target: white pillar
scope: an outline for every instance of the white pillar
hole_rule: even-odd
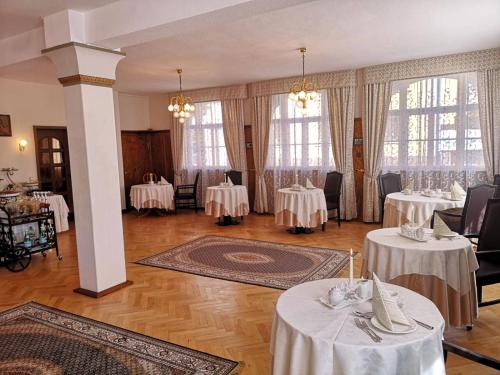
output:
[[[123,53],[72,42],[41,51],[56,64],[59,81],[63,84],[68,135],[74,204],[80,285],[76,291],[96,297],[107,293],[127,284],[125,263],[117,148],[117,135],[115,120],[112,85],[115,79],[116,64],[124,57]]]

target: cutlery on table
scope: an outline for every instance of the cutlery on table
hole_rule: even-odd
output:
[[[368,329],[365,328],[368,326],[363,325],[363,323],[358,319],[360,318],[354,318],[355,324],[355,325],[369,336],[373,341],[378,343],[379,342],[382,340],[381,337],[375,334],[374,333],[374,332]]]
[[[357,311],[353,311],[353,314],[356,316],[367,319],[371,319],[374,315],[374,313],[372,312],[365,312],[365,313]],[[416,322],[419,325],[429,330],[433,330],[435,328],[434,327],[428,324],[418,320],[411,316],[410,318]]]
[[[361,321],[361,323],[367,331],[371,333],[373,336],[377,338],[378,342],[382,341],[382,339],[375,331],[371,329],[365,321]]]

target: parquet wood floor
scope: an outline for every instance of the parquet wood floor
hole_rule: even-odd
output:
[[[209,234],[333,248],[361,250],[365,233],[380,227],[357,222],[343,223],[340,229],[333,222],[328,224],[326,232],[317,231],[310,235],[291,235],[275,225],[272,216],[253,214],[245,218],[243,225],[227,227],[215,226],[213,218],[205,216],[203,212],[180,211],[177,215],[159,216],[151,215],[142,217],[133,212],[123,215],[128,278],[135,284],[97,300],[71,292],[78,284],[74,229],[59,235],[64,260],[59,262],[51,252],[46,259],[39,255],[35,256],[31,265],[26,271],[16,274],[0,268],[0,311],[32,300],[124,328],[199,350],[244,362],[243,374],[265,375],[269,373],[269,344],[274,306],[282,291],[139,265],[132,262],[200,236]],[[450,331],[450,338],[464,346],[500,359],[500,327],[498,323],[500,305],[481,308],[480,318],[472,331]],[[447,364],[448,374],[493,374],[488,369],[451,355]],[[486,299],[500,296],[500,285],[485,289]],[[359,275],[360,257],[356,256],[355,267]],[[345,268],[340,275],[347,276]]]

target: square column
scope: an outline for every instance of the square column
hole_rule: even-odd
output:
[[[115,79],[116,64],[124,57],[123,53],[75,43],[69,43],[41,51],[53,61],[57,68],[59,81],[63,83],[73,191],[80,286],[76,291],[94,297],[98,297],[128,284],[126,275],[118,163],[117,142],[112,85]]]

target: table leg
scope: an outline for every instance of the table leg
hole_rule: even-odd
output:
[[[309,234],[314,233],[314,230],[311,228],[298,227],[296,226],[297,227],[292,227],[287,229],[288,232],[292,234]]]
[[[220,216],[216,224],[222,226],[237,225],[241,223],[239,222],[230,216],[224,216],[222,221],[220,220]]]

